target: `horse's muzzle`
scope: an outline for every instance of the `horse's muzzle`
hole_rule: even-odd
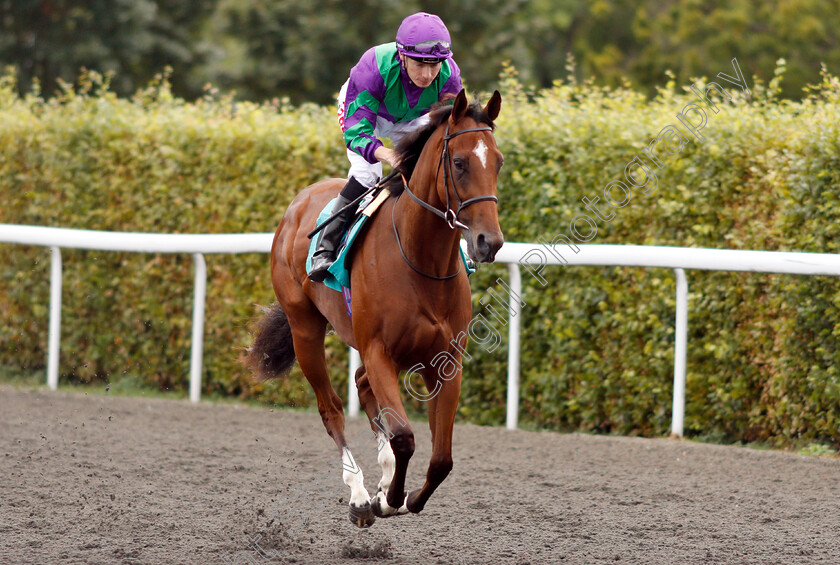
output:
[[[503,235],[499,232],[481,232],[475,235],[474,240],[471,245],[472,257],[476,262],[489,263],[494,262],[496,254],[504,242]]]

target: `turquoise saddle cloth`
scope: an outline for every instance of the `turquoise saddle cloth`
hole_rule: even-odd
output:
[[[349,253],[363,226],[371,218],[361,213],[352,223],[343,240],[334,263],[328,268],[329,274],[323,282],[326,286],[339,292],[350,288],[350,266],[348,262]],[[307,256],[306,265],[307,275],[312,269],[312,258],[317,246],[318,234],[311,239]],[[330,217],[336,199],[332,199],[323,209],[318,216],[316,226],[320,225]],[[468,265],[463,249],[459,250],[468,275],[476,271]]]

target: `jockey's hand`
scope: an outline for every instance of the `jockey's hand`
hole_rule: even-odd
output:
[[[375,151],[374,155],[378,160],[382,162],[386,162],[392,166],[390,167],[396,168],[399,163],[399,154],[392,149],[388,148],[384,146],[380,146]]]

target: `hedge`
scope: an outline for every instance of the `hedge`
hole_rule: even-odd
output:
[[[715,98],[718,114],[709,109],[700,141],[676,117],[688,104],[704,104],[691,90],[670,80],[652,100],[628,88],[611,89],[567,82],[539,92],[525,91],[510,68],[500,81],[504,102],[495,137],[506,158],[500,182],[500,219],[507,241],[533,242],[566,234],[576,242],[653,245],[836,253],[840,231],[840,81],[827,72],[799,103],[778,99],[784,66],[770,84],[750,80],[749,93],[718,79],[734,100]],[[332,108],[275,101],[263,104],[237,103],[209,89],[205,97],[191,104],[172,97],[165,75],[131,99],[116,98],[101,75],[87,73],[48,103],[35,94],[17,98],[11,73],[0,80],[0,183],[3,195],[0,222],[106,230],[181,233],[271,232],[297,190],[321,178],[346,174],[344,151]],[[765,441],[784,446],[810,440],[840,446],[840,350],[840,286],[834,278],[690,271],[686,434],[726,441]],[[651,436],[669,434],[673,370],[675,282],[669,269],[547,267],[542,282],[523,269],[521,422],[528,427]],[[63,381],[113,381],[129,377],[163,389],[187,388],[193,267],[191,257],[65,250],[61,367]],[[209,256],[203,392],[262,399],[270,403],[310,406],[315,398],[297,369],[284,381],[254,385],[237,360],[257,305],[272,301],[267,255]],[[49,252],[44,248],[2,245],[0,269],[0,366],[41,371],[46,361]],[[503,344],[493,353],[474,341],[470,346],[459,413],[461,420],[494,425],[504,421],[506,328],[497,323]],[[489,289],[499,290],[504,267],[485,266],[472,278],[474,312],[491,320]],[[659,149],[660,169],[643,150],[670,124],[687,138],[673,155]],[[336,388],[343,396],[346,385],[346,349],[331,335],[327,351]],[[657,188],[631,186],[650,181],[638,166],[625,179],[625,167],[637,156],[656,174]],[[626,194],[623,208],[604,202],[603,187],[621,179],[630,190],[614,185],[613,198]],[[600,196],[599,209],[606,222],[580,200]],[[693,82],[702,93],[712,81],[697,79]]]

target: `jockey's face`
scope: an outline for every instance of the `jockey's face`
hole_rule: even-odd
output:
[[[421,88],[426,88],[431,85],[439,73],[442,65],[442,61],[437,63],[431,64],[421,62],[401,54],[400,56],[404,64],[410,80],[417,86]]]

